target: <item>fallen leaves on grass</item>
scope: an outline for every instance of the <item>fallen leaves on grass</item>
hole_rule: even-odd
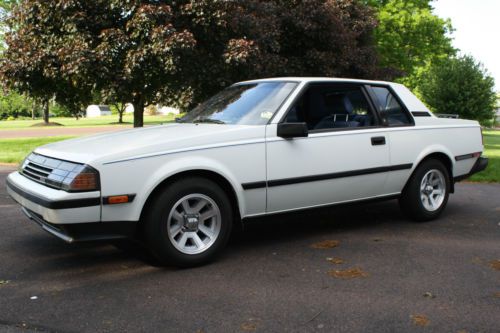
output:
[[[312,244],[311,247],[317,249],[328,249],[337,247],[340,243],[339,241],[335,240],[325,240],[320,242]]]
[[[429,319],[424,315],[419,314],[415,315],[412,315],[411,318],[412,319],[414,324],[420,326],[426,326],[430,323]]]
[[[363,277],[367,277],[370,275],[357,267],[354,268],[352,268],[344,270],[332,270],[328,271],[328,274],[333,277],[338,278],[345,279],[358,278]]]
[[[343,264],[345,262],[342,258],[334,257],[330,257],[326,258],[327,261],[333,264]]]
[[[494,260],[489,263],[490,267],[496,270],[499,270],[500,272],[500,260]]]

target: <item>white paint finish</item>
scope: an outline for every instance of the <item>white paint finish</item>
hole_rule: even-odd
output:
[[[244,144],[224,146],[217,145],[211,148],[203,148],[160,155],[155,157],[143,158],[115,164],[104,164],[98,167],[101,174],[102,192],[103,196],[131,193],[137,194],[133,203],[115,206],[109,205],[103,206],[102,221],[138,220],[144,203],[152,191],[164,180],[171,176],[181,172],[192,170],[204,170],[216,173],[227,179],[235,191],[238,198],[241,216],[258,213],[265,211],[265,188],[243,191],[241,184],[265,180],[265,149],[264,136],[265,126],[252,126],[238,132],[233,136],[234,142],[251,142]],[[207,125],[214,127],[226,127],[219,125]]]
[[[430,111],[408,88],[403,85],[395,83],[391,83],[391,86],[395,92],[404,103],[407,108],[410,112],[417,111],[426,111],[430,113],[434,117]]]
[[[462,175],[470,171],[476,159],[471,159],[455,162],[454,156],[483,151],[478,122],[434,117],[415,117],[415,126],[401,127],[345,130],[310,134],[309,138],[285,140],[276,136],[277,123],[306,84],[313,81],[330,82],[373,82],[346,79],[310,78],[286,78],[300,83],[267,126],[220,125],[214,124],[172,124],[91,136],[55,143],[38,148],[35,152],[52,157],[88,164],[100,171],[102,196],[136,194],[135,200],[129,204],[106,205],[99,207],[58,210],[50,210],[25,200],[20,202],[53,223],[72,223],[96,221],[102,217],[102,221],[137,221],[148,196],[165,179],[184,171],[203,170],[217,173],[229,182],[236,194],[241,217],[262,215],[305,208],[378,197],[400,193],[412,170],[403,170],[275,187],[243,190],[242,184],[256,182],[381,167],[411,163],[416,167],[420,161],[431,153],[442,152],[452,159],[454,176]],[[100,196],[100,192],[82,193],[69,193],[52,189],[14,173],[8,177],[22,189],[50,200],[62,200]],[[411,111],[428,111],[404,86],[387,82],[374,83],[391,85]],[[375,136],[386,136],[386,146],[372,146],[370,139]]]
[[[269,140],[267,148],[267,171],[269,180],[283,179],[326,174],[389,166],[389,145],[372,146],[371,137],[385,136],[385,132],[375,132],[359,130],[355,136],[347,131],[312,134],[306,138],[291,139],[287,140],[276,137],[277,125],[269,125],[267,131],[267,136]],[[274,187],[268,187],[268,212],[272,212],[291,209],[298,207],[314,206],[341,201],[357,199],[386,194],[379,191],[383,187],[387,173],[357,176]]]

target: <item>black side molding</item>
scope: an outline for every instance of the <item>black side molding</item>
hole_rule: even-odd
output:
[[[372,168],[341,172],[315,175],[300,177],[289,178],[283,179],[271,180],[267,182],[263,181],[243,184],[242,185],[245,190],[250,189],[265,188],[266,186],[271,187],[288,185],[311,182],[325,180],[349,177],[379,173],[411,169],[414,164],[408,163],[410,164],[405,164]]]
[[[100,197],[92,198],[77,199],[54,201],[50,200],[34,195],[23,190],[15,185],[7,178],[6,182],[6,186],[19,195],[28,200],[44,207],[51,209],[59,209],[80,208],[85,207],[100,206],[101,202]]]
[[[472,153],[463,155],[455,156],[455,160],[458,161],[479,157],[481,156],[481,152],[474,152],[476,153]]]

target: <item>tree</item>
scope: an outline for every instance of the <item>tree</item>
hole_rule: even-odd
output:
[[[180,28],[191,31],[196,42],[194,48],[181,61],[180,67],[182,80],[172,89],[177,97],[181,91],[190,105],[197,104],[224,87],[236,81],[275,76],[341,76],[371,78],[386,78],[385,73],[379,66],[372,38],[372,34],[376,24],[373,11],[368,7],[355,0],[326,1],[322,0],[300,1],[286,1],[282,0],[266,1],[251,0],[245,1],[206,1],[179,1],[174,8],[174,24]]]
[[[94,31],[87,30],[83,33],[76,33],[78,24],[86,20],[92,21],[95,17],[82,15],[79,1],[55,1],[25,0],[13,8],[7,23],[7,32],[5,36],[7,47],[2,54],[0,61],[0,76],[4,84],[9,88],[28,95],[43,105],[44,122],[48,124],[49,102],[54,96],[59,103],[68,107],[75,113],[80,111],[80,105],[86,104],[90,99],[93,83],[87,79],[92,71],[97,70],[91,66],[94,60],[85,44],[91,42]],[[94,10],[103,9],[95,2],[88,2]]]
[[[494,80],[487,72],[482,65],[470,56],[460,56],[451,58],[440,62],[430,67],[429,71],[423,74],[418,85],[418,89],[425,103],[429,105],[433,112],[451,114],[459,114],[461,118],[474,119],[479,121],[485,124],[493,118],[495,110],[496,100],[496,94],[494,90]]]
[[[396,69],[402,82],[411,87],[415,87],[418,76],[426,66],[454,55],[455,51],[451,43],[450,34],[453,30],[450,21],[440,18],[432,13],[432,0],[364,0],[376,9],[379,23],[375,31],[375,38],[382,65]]]
[[[200,102],[224,87],[236,81],[269,76],[289,75],[348,76],[371,78],[382,78],[386,72],[380,70],[371,36],[376,25],[373,10],[356,0],[317,0],[301,1],[279,0],[263,1],[259,0],[237,1],[191,0],[168,1],[110,0],[85,1],[68,0],[25,0],[13,12],[6,41],[8,46],[1,64],[0,73],[11,87],[35,97],[54,96],[58,102],[75,110],[88,101],[96,90],[107,99],[123,103],[130,102],[134,105],[134,126],[142,126],[144,106],[162,101],[185,109]]]

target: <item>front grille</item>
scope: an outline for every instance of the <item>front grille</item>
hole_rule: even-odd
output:
[[[28,178],[37,182],[53,188],[60,189],[67,183],[72,181],[78,173],[82,171],[85,166],[82,164],[60,160],[48,157],[35,153],[31,153],[25,160],[21,166],[20,173]]]

